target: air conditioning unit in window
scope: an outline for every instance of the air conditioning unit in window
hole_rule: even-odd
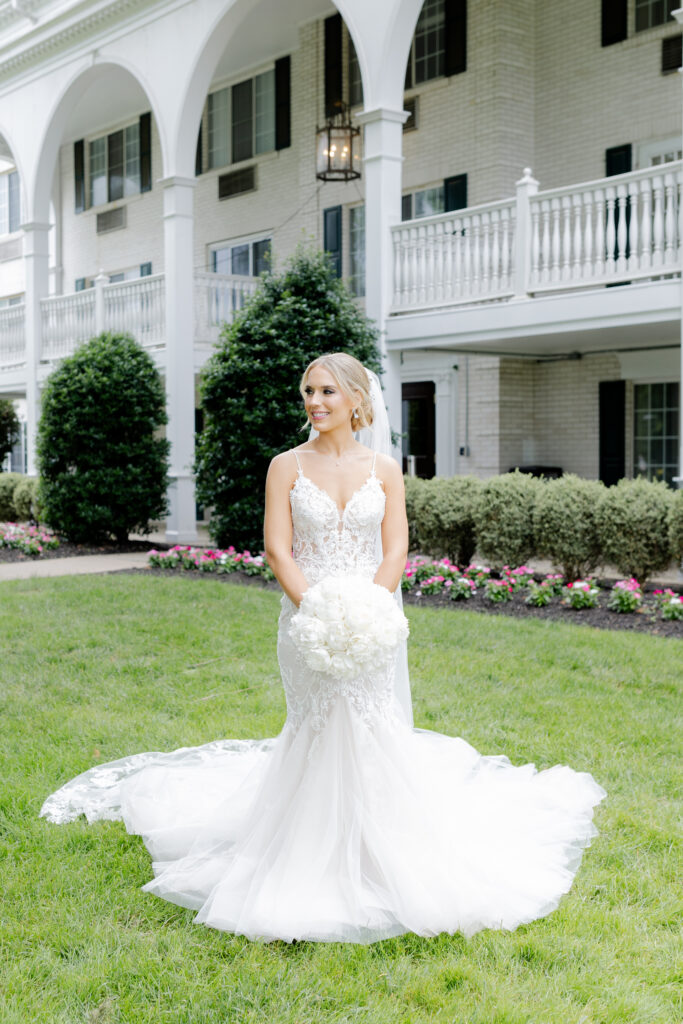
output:
[[[232,197],[236,195],[256,190],[255,174],[256,170],[255,165],[218,176],[218,200]]]
[[[127,207],[123,206],[96,214],[96,230],[97,234],[105,233],[111,231],[121,229],[126,227],[127,221],[126,215]]]
[[[662,39],[662,51],[661,70],[663,74],[674,72],[681,68],[683,53],[683,34],[679,34],[668,37]]]

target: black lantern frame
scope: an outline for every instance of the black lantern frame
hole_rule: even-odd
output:
[[[324,126],[316,129],[316,178],[325,181],[348,181],[361,177],[360,165],[361,161],[361,129],[351,123],[350,115],[346,104],[340,103],[339,110],[333,117],[329,118]]]

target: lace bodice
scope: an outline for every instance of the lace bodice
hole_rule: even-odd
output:
[[[290,493],[293,528],[293,557],[311,585],[327,575],[356,574],[373,577],[380,562],[377,539],[385,508],[385,497],[382,485],[375,472],[375,456],[370,474],[362,486],[355,491],[341,512],[332,497],[303,473],[297,452],[298,475]]]

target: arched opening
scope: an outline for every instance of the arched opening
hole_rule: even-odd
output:
[[[21,425],[20,438],[0,469],[24,473],[26,469],[26,392],[23,380],[25,357],[25,286],[22,231],[24,203],[23,194],[23,176],[13,147],[4,131],[0,127],[0,260],[2,267],[0,278],[0,397],[12,401]]]

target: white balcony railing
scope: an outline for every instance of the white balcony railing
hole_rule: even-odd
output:
[[[247,300],[254,292],[258,284],[258,279],[236,275],[221,275],[209,272],[195,272],[194,312],[195,322],[195,342],[201,344],[216,344],[223,323],[232,321],[236,312],[242,308]]]
[[[7,370],[25,363],[25,307],[22,303],[0,309],[0,367]]]
[[[59,359],[73,352],[77,345],[90,338],[96,333],[95,300],[94,288],[59,296],[52,296],[41,300],[41,360],[46,361]]]
[[[153,275],[132,280],[102,285],[103,319],[104,330],[126,332],[132,335],[138,343],[148,348],[163,348],[165,341],[165,307],[164,274]]]
[[[394,255],[394,291],[392,312],[398,313],[436,307],[511,298],[532,298],[535,294],[677,275],[681,273],[681,200],[683,180],[683,163],[679,161],[635,172],[540,192],[528,169],[518,184],[516,198],[395,225],[392,231]]]

